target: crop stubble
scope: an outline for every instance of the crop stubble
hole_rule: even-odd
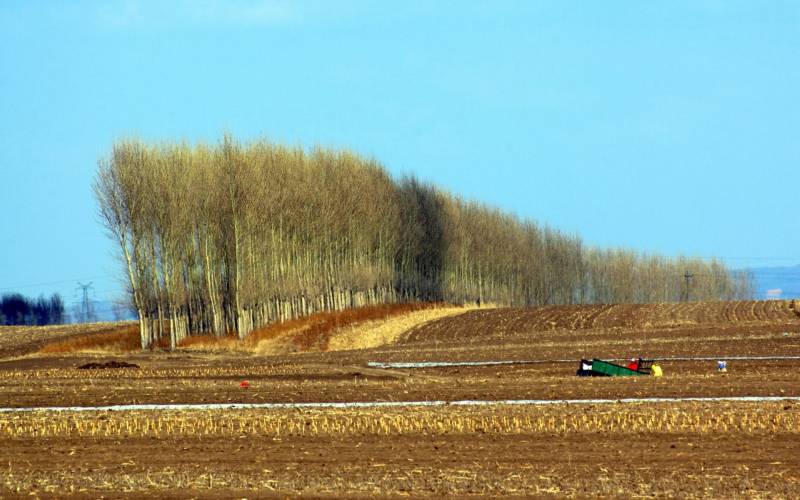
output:
[[[379,409],[62,413],[0,414],[0,447],[8,464],[0,474],[0,496],[37,492],[40,496],[169,495],[216,497],[293,494],[346,496],[399,495],[628,495],[796,497],[800,494],[800,415],[797,403],[674,403],[654,405]],[[800,379],[795,361],[731,361],[729,374],[714,373],[714,362],[667,362],[663,379],[582,379],[574,377],[575,363],[557,363],[495,367],[380,370],[365,368],[366,361],[517,359],[643,356],[800,354],[800,321],[788,303],[741,302],[692,305],[550,307],[537,309],[479,310],[419,326],[394,343],[371,349],[272,356],[215,353],[139,354],[125,357],[142,369],[86,371],[74,367],[98,356],[37,357],[0,362],[0,401],[4,406],[194,402],[268,402],[633,397],[670,396],[799,395]],[[237,387],[246,377],[251,389]]]
[[[17,458],[0,477],[10,492],[109,494],[184,494],[187,487],[196,496],[271,494],[357,495],[414,493],[420,495],[518,494],[601,494],[702,496],[740,494],[789,496],[798,489],[800,463],[794,450],[800,442],[800,406],[781,403],[755,404],[750,403],[724,404],[675,403],[619,408],[601,406],[529,408],[501,406],[476,408],[365,410],[264,411],[147,413],[139,412],[45,414],[28,418],[6,415],[0,418],[0,432],[7,452]]]

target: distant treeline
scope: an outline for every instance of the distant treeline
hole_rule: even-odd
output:
[[[53,294],[49,299],[43,296],[36,298],[28,298],[20,294],[4,294],[0,299],[0,325],[38,325],[61,324],[66,321],[65,309],[62,298],[57,294]]]
[[[208,332],[220,335],[233,330],[242,338],[261,325],[319,311],[405,301],[440,301],[508,305],[726,300],[752,297],[749,275],[733,273],[717,261],[644,255],[629,251],[586,248],[578,236],[565,234],[478,203],[466,201],[412,178],[394,180],[378,162],[349,152],[281,146],[265,141],[242,144],[227,136],[216,145],[176,143],[150,144],[130,140],[116,143],[109,158],[100,161],[95,188],[101,214],[113,239],[118,243],[129,283],[132,302],[139,315],[143,349],[169,331],[172,346],[190,332]]]

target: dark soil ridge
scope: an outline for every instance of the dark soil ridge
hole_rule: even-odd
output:
[[[118,361],[112,360],[104,363],[100,362],[91,362],[81,365],[76,368],[81,369],[110,369],[127,368],[131,368],[138,369],[139,365],[122,361]]]

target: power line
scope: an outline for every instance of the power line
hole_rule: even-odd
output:
[[[99,275],[88,277],[65,279],[47,282],[20,284],[13,286],[0,287],[0,292],[7,291],[14,291],[22,289],[70,283],[81,281],[121,279],[119,275]],[[698,258],[707,259],[730,260],[774,261],[793,261],[800,262],[800,257],[761,257],[729,256],[701,256]],[[757,275],[767,277],[771,276],[784,277],[785,273],[775,271],[767,270],[758,272]],[[105,289],[96,293],[114,292],[124,291],[124,289]],[[746,271],[750,271],[749,267],[744,269],[734,269],[733,272]],[[694,273],[698,276],[714,276],[712,275]]]
[[[42,283],[32,283],[15,286],[7,287],[1,287],[0,291],[13,290],[36,287],[68,283],[73,283],[77,281],[99,280],[106,279],[117,278],[116,276],[106,275],[97,276],[80,278],[75,278]]]
[[[714,256],[704,258],[713,258],[723,260],[743,260],[766,261],[800,261],[800,257],[734,257]]]

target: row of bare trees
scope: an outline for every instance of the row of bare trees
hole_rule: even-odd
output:
[[[242,339],[258,326],[316,312],[383,303],[424,300],[522,305],[595,302],[643,302],[726,299],[750,296],[750,278],[734,274],[717,262],[644,256],[625,250],[585,249],[580,239],[473,202],[467,202],[414,179],[393,180],[379,163],[348,152],[283,146],[264,141],[243,144],[226,135],[218,145],[176,143],[150,144],[130,139],[115,143],[110,157],[100,161],[94,188],[103,222],[119,246],[133,304],[140,318],[141,345],[145,349],[167,334],[172,348],[187,334],[203,332],[221,335],[235,330]],[[688,286],[682,275],[688,270],[695,276]]]

